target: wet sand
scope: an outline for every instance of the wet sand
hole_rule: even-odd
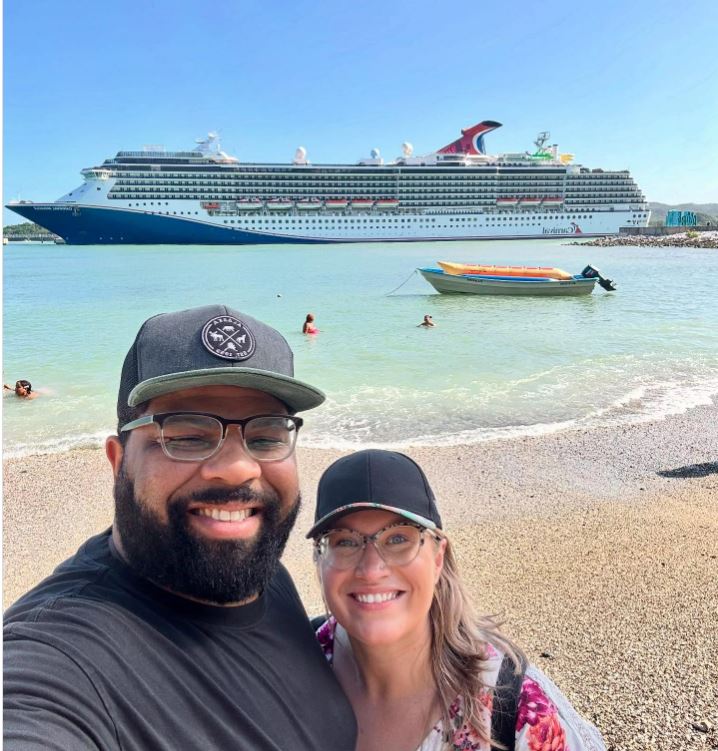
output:
[[[407,447],[405,451],[422,464],[438,497],[446,531],[453,540],[471,596],[481,610],[501,614],[508,632],[538,665],[554,679],[578,709],[599,727],[610,749],[621,750],[717,749],[718,741],[718,407],[701,407],[663,421],[621,427],[433,449]],[[89,450],[9,460],[4,463],[4,607],[49,572],[88,536],[108,527],[112,517],[111,472],[101,450]],[[319,474],[341,452],[299,449],[304,507],[284,558],[312,615],[322,610],[308,543],[302,537],[311,524],[314,494]],[[692,727],[707,722],[708,733]]]

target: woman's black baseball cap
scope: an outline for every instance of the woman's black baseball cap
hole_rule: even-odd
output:
[[[429,529],[442,529],[442,523],[433,492],[423,471],[410,457],[397,452],[374,449],[360,451],[339,459],[324,472],[319,482],[314,524],[307,534],[307,538],[315,538],[343,516],[360,510],[386,510],[400,515]]]

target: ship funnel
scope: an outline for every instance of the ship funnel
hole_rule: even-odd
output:
[[[298,165],[304,165],[308,163],[306,156],[307,152],[306,147],[300,146],[295,150],[295,155],[293,160],[293,164]]]
[[[402,152],[405,158],[411,157],[413,153],[413,145],[407,141],[402,144]]]
[[[438,154],[449,154],[474,155],[485,154],[485,149],[483,141],[483,136],[487,133],[501,126],[501,123],[493,121],[484,121],[474,126],[462,130],[462,137],[438,150]]]

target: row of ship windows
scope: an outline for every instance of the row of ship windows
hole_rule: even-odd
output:
[[[541,222],[522,221],[514,220],[511,225],[518,227],[539,227],[543,226]],[[344,229],[340,226],[336,226],[336,223],[331,224],[328,222],[320,222],[319,224],[324,226],[328,229],[335,229],[337,230]],[[260,227],[271,223],[271,228],[276,228],[278,223],[260,222],[258,220],[257,224],[251,222],[252,227],[259,225]],[[446,228],[454,228],[465,226],[451,221],[443,225]],[[413,223],[412,228],[423,227],[429,227],[430,225],[423,223]],[[243,224],[240,222],[235,222],[235,220],[229,220],[225,219],[223,224]],[[485,226],[500,226],[492,222],[486,222]],[[403,227],[403,229],[410,229],[410,227]],[[316,221],[311,224],[317,225]],[[285,229],[291,229],[289,226]],[[377,223],[373,223],[375,227]],[[470,229],[468,226],[466,229]]]
[[[458,185],[436,186],[354,186],[337,186],[247,185],[226,185],[207,183],[166,185],[154,183],[118,183],[110,190],[110,194],[134,192],[169,192],[184,193],[210,190],[223,193],[233,193],[250,196],[277,195],[324,195],[333,197],[357,195],[398,196],[433,193],[487,194],[514,195],[543,193],[547,195],[567,193],[576,195],[596,194],[637,194],[641,192],[636,185],[616,186],[563,186],[518,184],[512,185],[482,185],[462,186]]]
[[[255,181],[251,182],[233,181],[192,180],[172,181],[166,182],[136,179],[118,179],[113,187],[120,188],[130,186],[145,186],[153,189],[182,190],[181,186],[210,186],[225,190],[245,190],[254,191],[265,188],[281,188],[315,192],[320,189],[335,190],[376,190],[437,191],[449,189],[460,190],[507,190],[521,188],[532,190],[543,189],[554,190],[585,191],[638,190],[634,182],[579,184],[545,181],[530,182],[524,181],[502,181],[498,184],[494,181],[472,181],[470,185],[458,182],[435,184],[427,182],[409,184],[403,181],[399,183],[395,182],[375,183],[358,185],[353,183],[334,184],[326,182],[315,182],[310,185],[292,184],[288,181]]]
[[[186,186],[208,186],[223,190],[229,190],[255,192],[269,189],[292,190],[305,192],[330,191],[334,192],[347,191],[382,191],[386,192],[403,191],[440,191],[444,190],[475,191],[511,190],[520,189],[535,190],[542,189],[556,191],[563,190],[563,183],[550,183],[544,182],[533,184],[522,182],[497,184],[493,183],[459,184],[455,183],[438,185],[424,184],[398,184],[394,183],[362,185],[336,185],[320,183],[309,185],[294,185],[286,183],[227,183],[207,181],[188,181],[166,182],[131,180],[117,180],[113,189],[142,189],[143,185],[146,189],[187,190]],[[630,185],[602,186],[591,186],[594,190],[629,189],[636,187]],[[582,186],[575,189],[589,189]]]
[[[318,184],[322,182],[333,185],[349,182],[381,183],[408,182],[420,181],[429,183],[453,181],[470,182],[521,181],[533,183],[541,181],[556,183],[565,180],[574,183],[586,183],[602,185],[634,183],[631,177],[607,177],[552,175],[463,175],[459,174],[415,175],[403,173],[392,176],[377,176],[358,174],[339,175],[335,177],[327,175],[313,176],[290,174],[261,177],[253,177],[248,174],[231,174],[223,175],[200,173],[152,173],[118,172],[113,175],[119,179],[147,179],[155,181],[164,180],[168,181],[183,180],[209,180],[225,182],[267,183],[271,184],[281,181],[288,181]]]
[[[580,209],[583,205],[588,204],[596,206],[612,206],[616,202],[612,200],[593,200],[589,201],[579,201],[575,202],[565,201],[565,209]],[[448,207],[459,206],[463,208],[466,204],[448,201],[437,201],[431,201],[430,207]],[[151,198],[167,198],[180,200],[190,198],[200,199],[199,196],[190,197],[170,196],[154,196]],[[403,208],[416,208],[425,207],[426,204],[415,202],[411,203],[407,202]],[[473,202],[472,206],[480,206],[492,208],[496,205],[492,203],[481,204],[478,202]],[[128,207],[136,206],[148,206],[148,201],[143,201],[142,204],[129,202]],[[161,205],[162,202],[158,200],[156,205]],[[524,207],[522,210],[531,210]],[[154,201],[149,203],[154,206]],[[221,200],[218,196],[215,200]],[[642,203],[642,201],[636,201],[636,203]],[[149,195],[144,198],[150,198]]]
[[[118,175],[129,175],[133,174],[175,177],[194,175],[234,178],[241,177],[272,179],[279,177],[290,177],[303,180],[324,179],[342,180],[347,178],[372,179],[385,179],[397,177],[410,178],[436,177],[442,179],[455,177],[463,179],[505,177],[520,175],[530,179],[567,176],[571,179],[590,179],[594,180],[617,179],[630,179],[630,173],[624,171],[582,172],[571,172],[564,169],[547,169],[538,171],[526,169],[510,169],[494,168],[477,170],[461,166],[454,169],[445,167],[438,169],[397,168],[389,170],[365,169],[358,168],[356,172],[346,168],[337,170],[325,169],[308,170],[285,167],[272,170],[257,168],[238,169],[232,168],[207,169],[206,167],[189,165],[175,168],[171,170],[119,165],[104,165],[92,169],[93,171],[108,172]]]
[[[132,191],[111,191],[107,198],[128,200],[137,199],[156,199],[176,197],[180,199],[213,199],[236,200],[247,194],[238,194],[234,191],[209,190],[199,191],[188,189],[187,192],[175,190],[171,193],[154,190],[143,191],[136,189]],[[536,195],[517,191],[511,194],[497,194],[493,192],[481,192],[477,191],[470,193],[452,190],[432,192],[400,192],[396,197],[402,201],[420,201],[434,196],[438,199],[453,200],[463,199],[468,200],[492,200],[496,197],[527,198]],[[619,200],[642,200],[642,195],[639,191],[627,192],[615,192],[607,193],[595,191],[591,192],[573,192],[566,195],[566,201],[592,199]],[[248,194],[253,197],[267,200],[271,198],[287,198],[294,200],[306,197],[307,193],[299,195],[291,192],[276,191],[273,195],[269,196],[265,193]],[[369,192],[365,192],[360,195],[343,196],[347,198],[388,198],[385,194],[373,195]],[[324,193],[309,195],[314,198],[337,198],[335,195]]]
[[[265,225],[314,225],[318,224],[333,225],[352,225],[375,224],[379,222],[366,219],[354,219],[347,221],[343,221],[335,219],[299,219],[295,220],[277,218],[273,219],[250,219],[243,222],[233,219],[223,219],[224,224]],[[448,218],[444,221],[454,226],[468,222],[475,224],[482,223],[500,224],[502,220],[509,223],[530,225],[538,223],[534,220],[550,219],[554,220],[569,219],[593,219],[593,214],[577,216],[565,217],[538,217],[532,216],[530,220],[524,218],[520,219],[507,217],[501,218],[487,217],[481,222],[476,219],[462,218]],[[415,224],[415,221],[403,219],[389,219],[381,219],[381,224]],[[437,219],[424,217],[421,221],[426,222],[436,223]]]

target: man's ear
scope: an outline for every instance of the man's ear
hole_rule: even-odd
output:
[[[107,438],[105,444],[105,452],[108,460],[112,467],[113,472],[115,479],[118,476],[122,462],[124,452],[124,448],[118,436],[112,435]]]

